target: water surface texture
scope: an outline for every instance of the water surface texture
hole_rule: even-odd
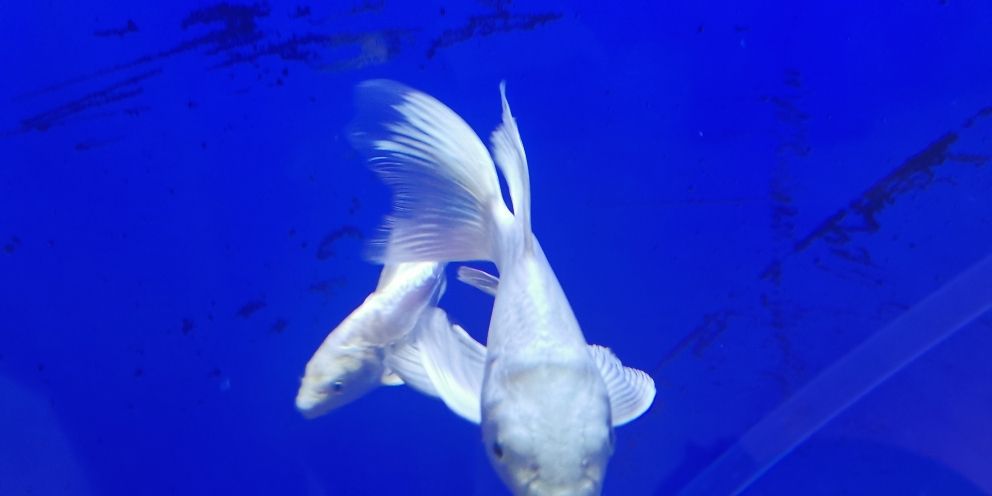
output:
[[[390,194],[346,140],[355,84],[370,78],[392,78],[440,98],[486,138],[500,120],[498,84],[504,79],[530,162],[533,226],[589,341],[611,347],[625,364],[651,373],[659,390],[655,404],[643,417],[619,429],[604,495],[724,494],[992,494],[992,296],[987,257],[992,245],[992,3],[954,0],[887,2],[622,2],[349,0],[332,2],[53,2],[6,2],[0,22],[0,294],[0,495],[507,495],[487,460],[479,429],[407,387],[384,388],[321,418],[306,421],[292,404],[304,365],[325,335],[375,287],[379,269],[362,258],[389,206]],[[492,299],[454,281],[451,267],[443,307],[478,340],[485,337]],[[839,377],[847,387],[810,390]]]

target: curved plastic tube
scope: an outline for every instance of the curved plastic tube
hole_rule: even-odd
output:
[[[988,255],[920,302],[827,368],[755,425],[732,446],[698,475],[680,493],[684,495],[708,495],[739,494],[768,471],[774,465],[828,422],[907,365],[961,328],[992,308],[992,255]]]

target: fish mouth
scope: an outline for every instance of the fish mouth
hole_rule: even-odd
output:
[[[298,411],[306,418],[313,418],[322,414],[327,410],[321,408],[328,395],[312,391],[300,391],[295,400],[295,405]]]
[[[540,477],[539,474],[534,474],[525,482],[523,486],[527,493],[528,494],[533,494],[532,485],[539,480]]]
[[[597,490],[599,483],[591,477],[587,475],[583,476],[573,484],[564,485],[548,486],[534,485],[540,483],[540,477],[536,475],[529,480],[524,484],[525,494],[532,496],[591,496],[599,494]]]

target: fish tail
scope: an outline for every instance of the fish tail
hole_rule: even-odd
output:
[[[506,237],[516,222],[503,200],[495,165],[488,151],[475,132],[457,114],[433,97],[392,81],[372,80],[359,85],[356,92],[358,116],[349,134],[355,147],[367,153],[371,167],[394,192],[394,208],[386,220],[382,236],[371,243],[368,257],[374,261],[388,264],[419,261],[487,260],[497,262]]]
[[[491,139],[493,156],[507,183],[512,203],[514,216],[522,234],[525,247],[530,248],[533,244],[533,237],[530,220],[530,194],[529,173],[526,155],[515,119],[512,115],[506,96],[506,86],[505,81],[501,81],[499,88],[501,97],[502,111],[502,122],[492,134]]]

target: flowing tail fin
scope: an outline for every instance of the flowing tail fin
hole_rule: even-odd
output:
[[[521,227],[525,245],[528,249],[533,245],[530,218],[530,190],[528,164],[525,152],[516,122],[511,112],[506,96],[506,84],[503,80],[500,84],[500,90],[502,109],[502,122],[492,134],[491,138],[493,155],[498,166],[506,179],[511,198],[514,215]]]
[[[495,167],[489,152],[474,131],[453,111],[432,97],[392,81],[374,80],[361,83],[357,89],[358,116],[350,134],[353,144],[369,155],[371,166],[394,191],[394,210],[385,223],[386,236],[371,245],[370,258],[382,264],[415,261],[496,260],[501,229],[510,224],[512,217],[503,200]]]

